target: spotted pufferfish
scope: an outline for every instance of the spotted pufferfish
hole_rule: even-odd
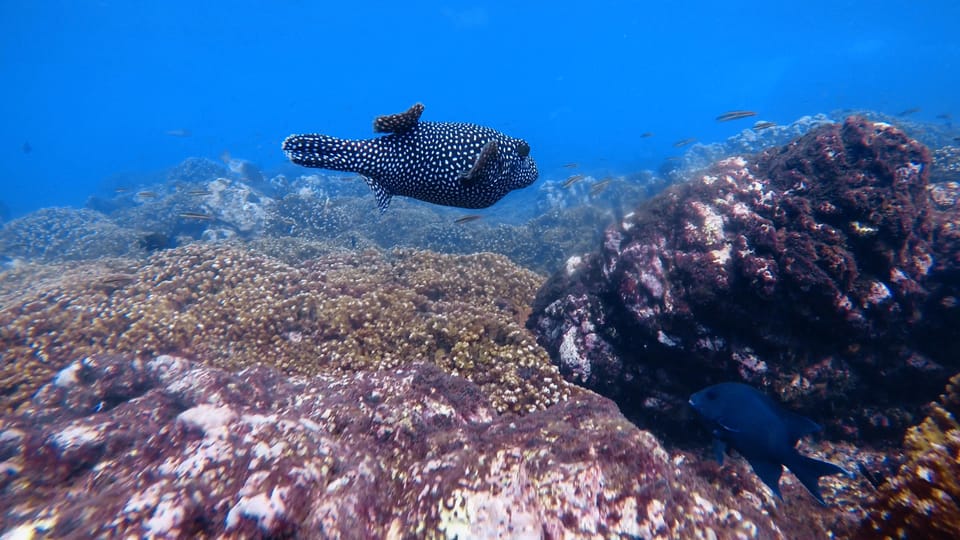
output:
[[[291,135],[283,141],[282,149],[292,162],[302,166],[357,173],[363,177],[375,194],[381,213],[386,210],[393,195],[409,197],[440,205],[477,209],[491,206],[511,191],[529,186],[538,178],[538,171],[528,143],[490,128],[469,123],[427,122],[419,121],[424,107],[418,102],[404,113],[377,117],[374,122],[374,132],[388,135],[364,140],[349,140],[318,134]]]

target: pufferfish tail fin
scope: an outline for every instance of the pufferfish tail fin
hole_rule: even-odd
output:
[[[289,160],[301,166],[365,174],[367,167],[364,158],[367,153],[367,141],[349,140],[317,134],[290,135],[282,142],[282,148]]]

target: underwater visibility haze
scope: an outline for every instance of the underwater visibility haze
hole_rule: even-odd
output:
[[[868,109],[893,114],[918,107],[917,117],[932,121],[955,106],[960,53],[954,28],[960,9],[954,2],[820,1],[782,4],[750,1],[704,2],[520,4],[510,2],[394,4],[379,2],[337,5],[290,0],[241,2],[168,2],[52,1],[3,3],[0,68],[5,81],[0,100],[0,174],[3,200],[15,217],[51,204],[81,206],[90,193],[111,191],[119,174],[144,174],[169,168],[188,156],[216,158],[225,150],[270,171],[284,163],[278,145],[289,133],[330,132],[349,138],[369,138],[372,117],[398,112],[418,101],[427,104],[430,119],[479,123],[527,139],[544,173],[561,175],[560,165],[575,161],[596,170],[620,172],[657,168],[681,138],[713,143],[750,126],[719,124],[713,118],[728,110],[755,109],[762,119],[787,124],[802,116],[841,109]]]
[[[156,537],[331,538],[960,538],[960,104],[960,3],[951,1],[671,2],[310,2],[306,0],[167,2],[37,0],[0,2],[0,445],[0,538]]]

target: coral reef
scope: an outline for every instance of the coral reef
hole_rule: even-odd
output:
[[[612,402],[579,389],[568,400],[525,416],[497,415],[478,386],[423,363],[395,369],[289,378],[271,367],[251,367],[235,374],[172,356],[138,359],[115,354],[73,360],[49,377],[18,413],[0,415],[0,446],[4,469],[0,499],[0,528],[19,535],[45,534],[54,537],[282,537],[473,538],[506,535],[511,537],[648,538],[820,538],[833,533],[823,525],[843,517],[835,510],[812,510],[800,503],[805,495],[797,484],[786,485],[784,506],[755,483],[743,468],[725,467],[727,478],[713,478],[685,454],[669,454],[652,435],[626,422]]]
[[[229,173],[228,169],[218,162],[204,158],[192,157],[186,159],[178,165],[170,169],[167,173],[167,178],[169,182],[180,185],[189,184],[203,184],[217,178],[226,177]]]
[[[120,227],[101,213],[86,209],[56,208],[46,208],[6,223],[0,231],[0,255],[44,261],[65,261],[131,254],[139,250],[137,231]]]
[[[261,195],[248,185],[240,182],[235,182],[225,178],[218,178],[206,184],[209,194],[204,195],[201,200],[201,208],[221,222],[228,224],[238,232],[248,234],[256,233],[263,230],[269,215],[273,213],[274,200]]]
[[[933,150],[933,160],[931,165],[930,178],[931,184],[936,184],[944,182],[960,182],[960,147],[956,146],[944,146]]]
[[[605,224],[613,220],[613,211],[606,205],[580,205],[554,210],[521,223],[505,223],[494,216],[464,224],[454,223],[462,213],[401,199],[393,202],[389,211],[382,216],[372,211],[370,197],[333,197],[309,192],[288,195],[279,200],[276,211],[271,214],[267,227],[268,234],[278,237],[289,237],[326,242],[352,249],[367,247],[424,249],[451,254],[490,252],[502,254],[515,263],[535,271],[546,273],[556,269],[570,254],[583,252],[596,244]]]
[[[854,537],[858,539],[907,538],[954,539],[960,529],[960,409],[960,373],[951,379],[939,403],[930,404],[929,415],[918,425],[909,429],[903,443],[908,459],[896,475],[880,486],[873,502],[868,508],[869,514],[861,529]]]
[[[666,176],[675,182],[689,178],[693,173],[708,167],[718,161],[731,157],[758,153],[770,147],[781,146],[804,135],[810,131],[834,123],[830,116],[822,114],[811,116],[804,116],[788,125],[778,125],[761,130],[745,129],[722,142],[705,144],[699,143],[693,145],[678,159],[672,164],[673,166]]]
[[[131,229],[154,232],[182,238],[182,242],[201,238],[207,230],[228,230],[228,236],[242,235],[248,237],[255,236],[265,230],[276,203],[245,183],[221,177],[204,182],[187,185],[178,185],[175,190],[164,192],[158,189],[157,196],[144,199],[130,200],[131,204],[111,213],[110,218],[120,226]]]
[[[899,437],[923,404],[940,389],[960,359],[959,343],[943,338],[944,324],[956,319],[958,307],[944,284],[957,272],[956,261],[941,257],[942,245],[935,240],[942,216],[955,224],[957,215],[933,213],[927,188],[928,151],[892,126],[851,117],[842,124],[823,125],[784,147],[769,149],[751,159],[733,158],[719,162],[696,178],[647,202],[607,232],[600,253],[574,258],[541,289],[530,323],[566,378],[616,399],[630,419],[682,441],[694,434],[685,402],[693,391],[722,380],[741,380],[760,387],[802,413],[826,424],[828,434],[856,439]]]
[[[294,266],[243,248],[210,244],[196,244],[159,252],[126,272],[104,271],[101,263],[62,274],[59,279],[24,291],[17,299],[8,297],[0,312],[0,343],[5,352],[0,370],[0,384],[10,392],[4,406],[11,408],[23,403],[50,373],[75,357],[103,353],[132,353],[143,359],[166,352],[201,358],[213,365],[237,369],[269,363],[288,373],[311,374],[358,370],[391,369],[417,361],[431,361],[450,373],[463,376],[480,385],[498,411],[530,412],[555,403],[567,396],[567,385],[523,325],[530,300],[542,278],[494,254],[450,256],[418,251],[375,252],[330,252]]]

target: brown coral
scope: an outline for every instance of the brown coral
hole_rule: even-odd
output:
[[[957,420],[960,409],[960,373],[951,379],[940,402],[931,405],[929,415],[923,422],[909,430],[904,440],[907,461],[900,469],[897,475],[881,486],[863,527],[856,538],[861,539],[886,538],[906,538],[949,539],[956,538],[960,527],[960,424]]]
[[[244,248],[198,244],[157,254],[130,273],[110,272],[95,264],[77,267],[52,285],[7,301],[0,312],[0,342],[6,350],[0,373],[0,388],[13,395],[7,406],[15,407],[36,390],[38,380],[70,361],[98,353],[131,353],[143,358],[168,352],[191,356],[220,367],[238,369],[257,364],[273,364],[286,372],[310,375],[347,370],[391,369],[416,361],[431,361],[450,373],[466,377],[483,388],[498,411],[527,412],[545,407],[565,397],[567,390],[555,368],[522,325],[524,311],[541,278],[512,264],[503,256],[488,254],[453,256],[420,251],[330,253],[294,266]]]

